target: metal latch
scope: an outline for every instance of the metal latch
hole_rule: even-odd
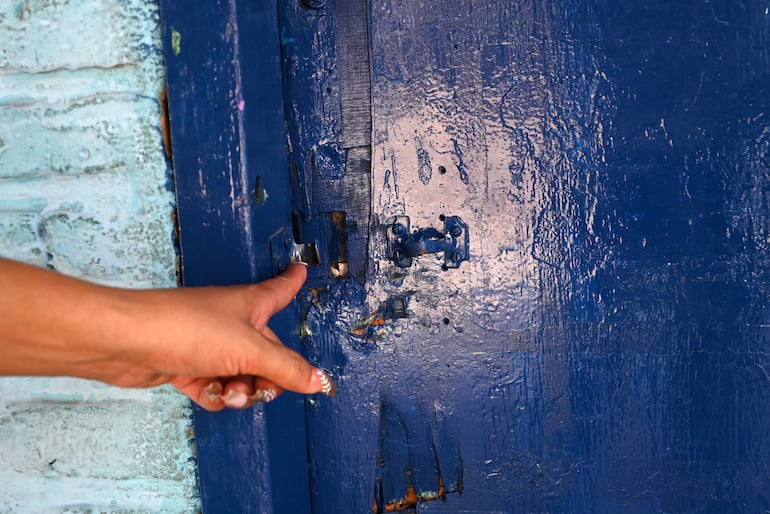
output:
[[[443,216],[439,217],[444,221],[443,231],[433,228],[422,228],[410,233],[410,220],[408,216],[398,216],[389,220],[387,228],[388,240],[388,253],[392,261],[398,266],[404,268],[411,266],[414,257],[429,253],[444,252],[444,262],[442,269],[458,268],[463,261],[467,261],[469,256],[469,236],[467,224],[458,216]]]
[[[344,279],[349,276],[347,253],[347,230],[352,228],[346,221],[345,211],[335,211],[321,214],[312,220],[307,220],[300,214],[296,212],[292,214],[292,226],[283,228],[270,238],[270,250],[276,271],[282,270],[291,262],[303,263],[313,269],[309,271],[309,280],[312,278],[316,284],[320,281]]]

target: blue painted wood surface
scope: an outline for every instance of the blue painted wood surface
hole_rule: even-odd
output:
[[[275,4],[225,1],[196,3],[163,0],[161,4],[168,80],[169,110],[172,136],[183,280],[185,286],[219,285],[257,281],[273,276],[278,271],[269,257],[271,236],[290,223],[291,209],[278,45],[277,16]],[[288,513],[310,511],[306,464],[305,429],[302,398],[286,394],[268,415],[259,406],[246,411],[211,413],[195,408],[194,423],[203,510],[210,513],[263,512]],[[298,309],[292,306],[272,319],[270,327],[288,346],[298,342]],[[294,489],[286,495],[287,483]]]
[[[379,512],[416,502],[418,512],[761,512],[770,509],[768,331],[768,182],[770,178],[770,15],[762,2],[706,1],[380,1],[364,3],[286,1],[262,10],[234,3],[217,14],[164,8],[164,27],[193,18],[199,57],[185,55],[185,30],[179,55],[168,57],[179,205],[185,279],[198,283],[260,278],[273,266],[264,234],[290,224],[290,209],[309,227],[317,227],[334,212],[345,211],[349,261],[361,269],[339,279],[325,265],[314,270],[297,307],[287,314],[284,339],[335,375],[341,393],[333,399],[287,396],[267,410],[268,435],[304,417],[303,430],[266,440],[257,432],[243,438],[243,426],[257,426],[249,415],[196,415],[205,510],[212,512]],[[387,253],[388,219],[408,215],[412,227],[440,227],[440,216],[461,216],[470,228],[470,260],[456,269],[442,270],[442,256],[421,255],[410,268],[398,268]],[[262,219],[245,186],[223,205],[248,205],[249,217],[235,216],[211,203],[233,184],[252,184],[256,176],[271,177],[287,211]],[[249,481],[256,477],[273,487],[244,500]],[[282,503],[297,496],[309,503],[293,510]],[[306,451],[309,476],[295,451],[294,444]],[[196,171],[211,170],[203,190]],[[368,101],[359,95],[363,83],[372,89]],[[270,169],[254,170],[264,153]],[[362,180],[361,168],[368,162],[370,182]],[[241,98],[247,107],[245,118],[236,111]],[[295,460],[276,460],[284,451]]]

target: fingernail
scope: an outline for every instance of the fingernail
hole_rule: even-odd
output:
[[[222,392],[222,387],[221,383],[217,382],[211,382],[204,388],[204,392],[209,401],[217,403],[221,401],[220,396]]]
[[[226,406],[231,408],[240,409],[246,406],[250,398],[243,392],[235,390],[230,390],[228,394],[222,397],[222,400]]]
[[[254,394],[250,396],[251,400],[256,402],[267,403],[273,401],[277,396],[277,391],[272,388],[267,389],[257,389]]]
[[[321,386],[320,392],[330,397],[334,397],[337,392],[337,387],[333,380],[321,369],[315,369],[314,374]]]

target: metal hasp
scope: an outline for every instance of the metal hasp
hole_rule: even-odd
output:
[[[467,224],[458,216],[440,216],[444,223],[443,231],[433,228],[422,228],[410,233],[410,220],[408,216],[398,216],[389,221],[387,226],[388,238],[388,254],[393,262],[398,266],[404,268],[412,266],[413,258],[423,254],[444,252],[444,262],[442,269],[458,268],[463,261],[467,261],[469,256],[469,236]]]
[[[299,212],[292,213],[292,226],[283,228],[270,237],[270,252],[275,272],[280,272],[290,263],[303,263],[308,266],[308,282],[316,286],[327,285],[330,281],[348,278],[349,274],[347,242],[348,231],[356,230],[356,223],[347,223],[345,211],[321,212],[317,217],[308,220]]]

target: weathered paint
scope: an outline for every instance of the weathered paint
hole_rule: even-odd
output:
[[[768,381],[768,198],[770,131],[770,15],[762,2],[516,1],[369,1],[359,22],[368,26],[371,97],[371,183],[351,194],[345,162],[344,98],[343,62],[364,62],[341,54],[351,50],[339,34],[342,3],[279,3],[280,43],[293,206],[309,224],[331,211],[346,211],[346,221],[368,227],[364,277],[336,280],[322,269],[312,271],[307,292],[300,296],[303,353],[332,373],[341,390],[334,399],[306,398],[305,415],[312,513],[384,511],[404,507],[423,512],[760,512],[770,509]],[[395,266],[388,252],[386,219],[408,215],[414,227],[436,227],[440,216],[460,216],[469,227],[470,260],[456,269],[442,270],[442,256],[422,255],[408,269]],[[277,499],[302,494],[300,482],[278,482],[272,469],[273,512],[288,512]],[[279,451],[295,442],[271,440],[268,452]],[[233,441],[206,450],[236,452]],[[233,488],[207,491],[214,502]],[[183,244],[194,260],[208,253]],[[360,193],[370,189],[370,204],[362,207]],[[267,418],[288,404],[277,401]],[[247,106],[257,99],[242,89]]]
[[[122,287],[175,287],[176,257],[172,239],[172,194],[168,187],[169,169],[161,149],[159,96],[164,82],[157,6],[149,2],[47,1],[39,2],[3,2],[0,6],[0,255],[48,267],[89,280]],[[29,513],[70,512],[192,512],[198,508],[188,399],[167,387],[154,390],[125,390],[73,379],[3,378],[0,382],[0,512]]]
[[[276,264],[270,260],[270,239],[291,223],[291,203],[279,62],[276,4],[263,2],[258,5],[223,1],[195,3],[165,0],[160,3],[164,30],[170,115],[179,218],[183,282],[188,286],[249,282],[270,277],[276,272]],[[206,512],[309,512],[308,487],[302,398],[286,395],[264,410],[259,406],[249,410],[209,413],[195,409],[194,418],[202,501]],[[296,343],[299,326],[296,308],[290,308],[272,319],[271,327],[286,344]],[[180,33],[181,50],[175,57],[173,31]]]

